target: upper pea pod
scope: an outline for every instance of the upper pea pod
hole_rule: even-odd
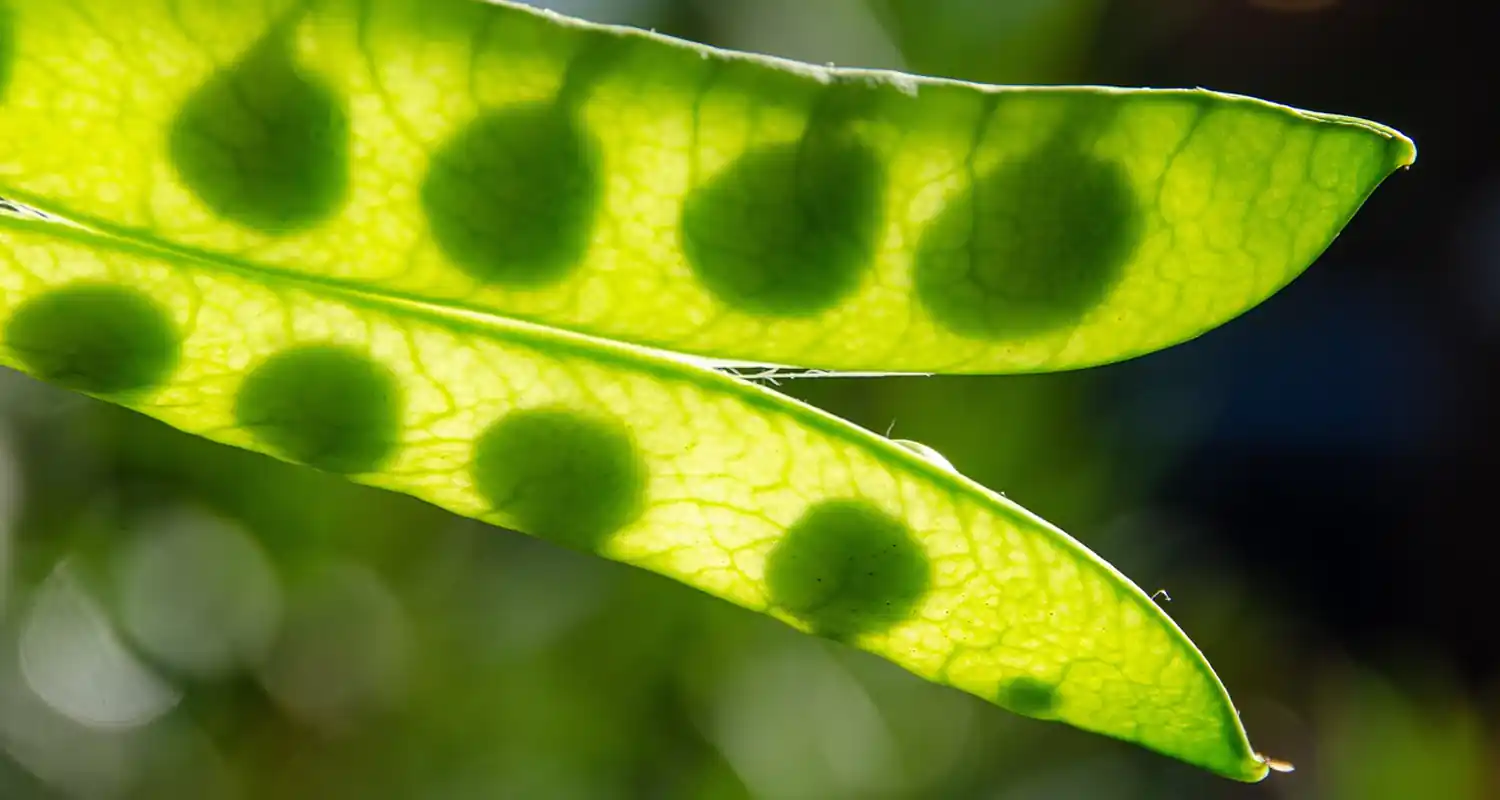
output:
[[[1415,156],[1410,140],[1380,125],[1206,91],[992,87],[892,73],[815,67],[708,48],[637,30],[592,25],[503,3],[468,0],[327,0],[226,5],[205,0],[78,0],[68,3],[11,3],[0,31],[0,124],[6,132],[0,193],[95,227],[174,248],[269,264],[346,284],[717,360],[845,370],[993,373],[1067,369],[1118,360],[1177,343],[1223,323],[1269,296],[1311,264],[1383,178]]]

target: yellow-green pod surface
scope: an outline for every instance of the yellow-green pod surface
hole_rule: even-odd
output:
[[[0,318],[5,362],[49,381],[125,404],[181,429],[419,497],[464,515],[494,522],[652,570],[799,627],[877,653],[925,678],[958,687],[1015,711],[1126,739],[1234,778],[1253,781],[1265,775],[1221,683],[1188,639],[1142,591],[1066,534],[928,457],[753,384],[631,347],[501,320],[477,320],[306,280],[290,272],[174,256],[56,224],[0,217]]]
[[[79,224],[0,217],[0,360],[43,379],[135,408],[184,430],[423,498],[446,508],[659,572],[1022,713],[1125,739],[1242,781],[1266,775],[1221,684],[1189,639],[1138,588],[1067,535],[934,459],[766,390],[638,345],[731,361],[893,371],[998,372],[1082,367],[1169,345],[1229,319],[1284,284],[1321,251],[1379,181],[1414,155],[1409,141],[1378,125],[1204,92],[1002,88],[792,65],[470,0],[267,0],[83,0],[0,3],[0,193]]]
[[[1185,340],[1232,318],[1283,286],[1318,256],[1378,183],[1414,156],[1410,141],[1383,126],[1209,92],[990,87],[880,72],[839,71],[714,50],[635,30],[589,25],[509,5],[459,0],[315,0],[224,3],[207,0],[85,0],[34,4],[0,0],[0,131],[0,193],[109,230],[445,304],[722,360],[848,370],[1002,372],[1064,369],[1117,360]]]

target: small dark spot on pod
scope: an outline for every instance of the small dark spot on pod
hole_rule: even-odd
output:
[[[164,309],[156,301],[134,289],[109,283],[79,282],[31,298],[16,309],[5,327],[5,344],[27,370],[39,378],[73,390],[103,395],[123,395],[150,389],[164,382],[176,365],[180,352],[179,333]]]
[[[374,471],[395,448],[400,421],[400,392],[392,371],[355,349],[337,345],[318,344],[293,348],[273,355],[249,373],[241,385],[234,408],[238,422],[270,448],[287,459],[332,473],[353,474]]]
[[[597,550],[615,533],[640,515],[644,502],[647,469],[628,430],[617,420],[556,407],[512,411],[493,424],[477,440],[471,470],[477,489],[495,511],[508,516],[521,531],[587,551]]]
[[[931,568],[927,556],[903,523],[862,500],[835,500],[814,505],[794,524],[767,557],[766,576],[771,602],[808,623],[817,634],[838,640],[881,631],[905,620],[929,589]]]

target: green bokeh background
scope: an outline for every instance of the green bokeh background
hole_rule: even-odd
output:
[[[8,373],[0,374],[0,798],[808,798],[1479,798],[1500,796],[1493,620],[1481,607],[1432,641],[1364,604],[1336,614],[1321,606],[1363,586],[1391,595],[1444,583],[1444,559],[1407,564],[1415,578],[1337,560],[1361,542],[1332,539],[1295,546],[1269,536],[1263,549],[1213,513],[1187,513],[1208,486],[1235,486],[1246,461],[1214,460],[1212,442],[1265,436],[1252,420],[1238,430],[1231,395],[1173,390],[1200,371],[1217,372],[1286,320],[1274,356],[1295,361],[1323,332],[1270,308],[1302,308],[1312,320],[1341,287],[1418,287],[1400,252],[1375,253],[1389,210],[1414,201],[1378,197],[1329,256],[1337,282],[1322,284],[1235,322],[1245,334],[1213,334],[1180,350],[1106,368],[1047,376],[784,380],[778,387],[870,429],[932,446],[962,471],[1067,529],[1148,589],[1168,588],[1169,610],[1219,668],[1258,748],[1301,767],[1256,786],[1239,786],[1126,745],[1009,714],[976,698],[924,683],[877,659],[792,630],[664,579],[442,512],[414,500],[189,437],[134,414]],[[1273,98],[1405,125],[1371,101],[1357,47],[1338,49],[1342,73],[1232,86],[1278,47],[1314,49],[1317,31],[1378,42],[1373,30],[1399,27],[1400,2],[1373,3],[1397,20],[1334,3],[1137,3],[1090,0],[576,0],[544,4],[601,21],[627,22],[718,44],[810,60],[1010,83],[1137,82],[1163,74],[1186,86],[1225,76],[1213,89],[1291,93]],[[1351,466],[1369,453],[1330,446],[1316,421],[1290,439],[1368,494],[1384,491]],[[1317,405],[1289,390],[1265,400],[1288,420],[1321,419]],[[1376,416],[1370,441],[1442,406],[1400,404],[1394,422]],[[1495,341],[1449,320],[1441,335],[1463,337],[1469,352],[1494,355]],[[1281,561],[1297,574],[1325,572],[1322,595],[1264,565]],[[1360,328],[1330,306],[1331,326],[1356,339],[1398,330]],[[1207,55],[1214,38],[1248,66],[1238,73]],[[1427,527],[1393,523],[1379,535],[1421,542]],[[1470,208],[1445,194],[1432,220]],[[1268,381],[1253,357],[1239,380]],[[1185,464],[1198,474],[1197,488],[1179,491]],[[1489,416],[1452,422],[1493,432]],[[1399,175],[1383,193],[1413,192]],[[1421,459],[1447,451],[1419,440]],[[1500,241],[1480,261],[1500,265]],[[1308,368],[1336,386],[1342,376]]]

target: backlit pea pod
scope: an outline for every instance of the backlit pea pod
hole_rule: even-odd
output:
[[[1385,176],[1415,157],[1410,140],[1378,124],[1205,91],[992,87],[891,73],[830,69],[717,50],[627,28],[596,26],[512,5],[471,0],[285,0],[226,4],[209,0],[74,0],[64,3],[0,2],[1,195],[162,247],[263,264],[391,294],[719,360],[847,370],[985,373],[1059,370],[1118,360],[1190,339],[1259,303],[1311,264]]]
[[[1237,780],[1259,780],[1268,766],[1252,749],[1224,687],[1190,640],[1140,589],[1065,533],[963,476],[926,450],[893,442],[762,387],[637,347],[412,302],[290,270],[186,256],[53,222],[0,217],[0,361],[62,386],[125,405],[192,433],[421,498],[444,508],[648,569],[814,633],[878,654],[927,679],[978,695],[1013,711],[1131,741]]]

